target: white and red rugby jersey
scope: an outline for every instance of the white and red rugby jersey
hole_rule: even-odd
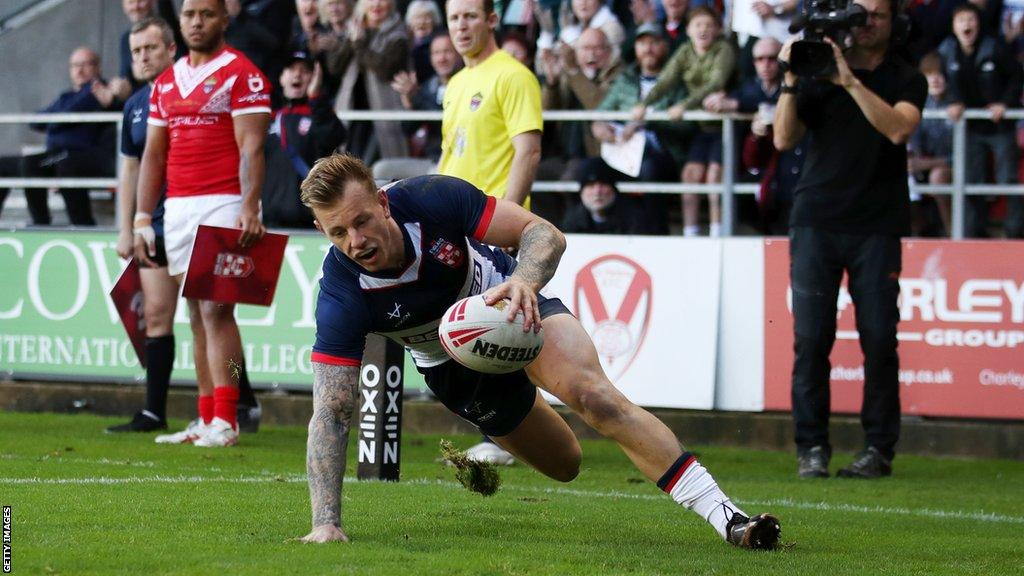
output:
[[[210,194],[240,194],[239,171],[239,153],[234,132],[232,117],[255,113],[271,113],[270,84],[258,68],[241,53],[226,46],[220,53],[203,65],[196,67],[190,66],[188,55],[180,59],[157,78],[150,99],[149,124],[168,128],[169,134],[169,147],[166,176],[168,197],[196,196]]]

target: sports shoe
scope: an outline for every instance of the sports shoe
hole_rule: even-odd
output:
[[[258,432],[262,414],[262,409],[260,405],[251,406],[238,404],[236,410],[236,415],[238,431],[244,433],[254,433]]]
[[[798,474],[800,478],[827,478],[829,475],[828,468],[830,459],[827,451],[824,446],[814,446],[798,456]]]
[[[123,424],[111,426],[106,429],[106,433],[139,432],[150,432],[167,429],[167,425],[166,421],[158,418],[145,411],[139,411],[133,417],[131,421]]]
[[[515,463],[515,459],[513,455],[506,451],[496,444],[491,442],[482,442],[466,450],[466,455],[468,459],[479,462],[489,463],[502,466],[510,466]]]
[[[203,447],[225,447],[237,444],[239,435],[237,429],[225,420],[216,416],[205,429],[202,435],[192,443],[196,446]]]
[[[777,518],[769,514],[761,514],[750,518],[738,512],[734,512],[726,526],[727,542],[742,548],[770,550],[775,548],[778,544],[781,532],[781,527]]]
[[[173,434],[158,435],[155,439],[155,443],[168,444],[188,444],[193,442],[202,435],[206,427],[201,418],[197,418],[188,424],[184,430]]]
[[[853,478],[874,479],[892,475],[892,470],[891,461],[887,460],[875,447],[868,447],[867,449],[857,454],[854,460],[850,465],[838,471],[837,477],[846,478]]]

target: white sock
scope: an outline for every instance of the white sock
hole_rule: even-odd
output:
[[[684,226],[683,233],[683,237],[694,237],[699,236],[700,231],[700,227],[697,225],[690,225]]]
[[[683,454],[658,482],[658,486],[672,497],[674,501],[697,513],[716,529],[722,538],[726,538],[726,525],[734,512],[738,512],[746,517],[746,513],[733,504],[720,488],[710,474],[689,452]]]
[[[709,226],[709,237],[721,237],[721,223],[712,222]]]

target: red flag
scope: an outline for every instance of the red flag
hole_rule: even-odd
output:
[[[143,304],[143,295],[138,263],[133,257],[127,265],[111,289],[110,296],[116,308],[141,365],[146,367],[145,349],[146,327]]]
[[[242,248],[238,244],[240,229],[200,225],[192,249],[191,257],[184,285],[183,294],[186,298],[227,303],[239,303],[269,306],[273,299],[283,259],[288,235],[268,233],[260,240],[248,248]]]

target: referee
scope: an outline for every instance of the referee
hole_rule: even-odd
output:
[[[489,195],[515,202],[529,209],[529,196],[541,155],[542,115],[540,86],[535,74],[510,55],[498,47],[494,32],[498,20],[493,0],[449,0],[446,5],[449,32],[456,51],[464,58],[465,68],[454,75],[448,83],[443,97],[442,154],[438,168],[439,173],[468,181]],[[484,441],[466,451],[469,458],[503,465],[515,463],[512,455],[485,437]]]
[[[535,75],[512,56],[498,48],[494,33],[497,20],[493,0],[449,0],[447,7],[449,32],[455,47],[464,60],[466,67],[451,78],[443,99],[442,155],[439,165],[439,173],[467,180],[488,194],[528,207],[528,198],[540,158],[542,125],[540,85]]]

